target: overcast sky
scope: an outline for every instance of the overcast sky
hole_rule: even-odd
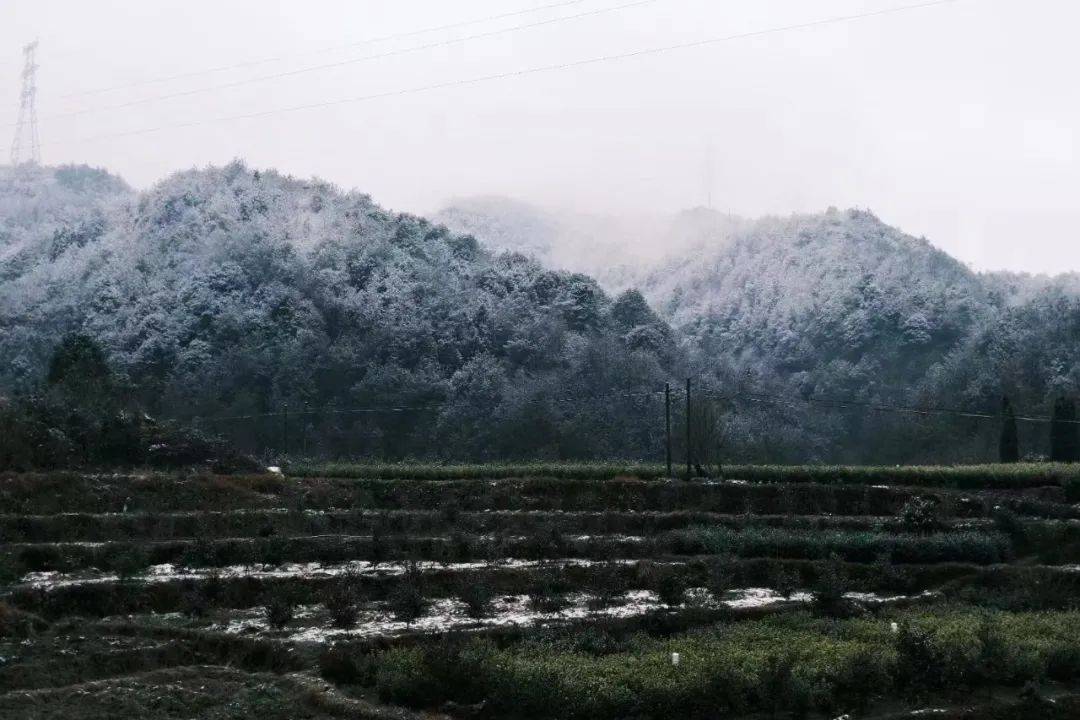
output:
[[[852,21],[767,34],[663,53],[416,92],[420,87],[897,7],[916,0],[657,0],[574,18],[570,16],[629,5],[633,0],[518,0],[93,0],[0,0],[0,115],[6,151],[16,117],[22,43],[40,38],[38,111],[44,163],[83,162],[108,168],[144,188],[175,170],[244,158],[248,163],[363,190],[389,208],[427,214],[455,195],[500,194],[551,206],[596,212],[672,211],[704,204],[744,216],[860,206],[980,268],[1050,272],[1080,269],[1080,179],[1076,135],[1080,122],[1080,4],[1070,0],[968,0]],[[214,119],[386,93],[387,97],[222,122]],[[142,100],[330,64],[336,67],[147,102]],[[240,63],[243,67],[146,84],[138,83]],[[470,24],[461,23],[543,6],[548,9]],[[426,33],[413,32],[451,23],[458,26]]]

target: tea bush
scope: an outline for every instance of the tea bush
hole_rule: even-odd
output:
[[[664,639],[637,635],[622,641],[604,641],[600,653],[577,642],[540,640],[502,648],[480,640],[440,649],[437,664],[421,647],[394,648],[379,655],[375,683],[381,698],[415,707],[433,707],[444,701],[471,702],[484,697],[493,716],[603,720],[628,717],[678,717],[701,718],[758,711],[806,714],[811,708],[830,715],[865,711],[879,697],[897,690],[915,695],[945,686],[976,688],[989,681],[1018,687],[1031,678],[1070,672],[1077,662],[1080,638],[1068,630],[1080,619],[1079,613],[995,613],[989,620],[982,610],[959,606],[902,611],[891,617],[830,620],[797,613],[726,625]],[[467,667],[467,690],[458,689],[463,667]],[[994,677],[979,671],[993,657]],[[673,666],[670,653],[679,652],[681,664]],[[994,629],[989,636],[982,630],[988,621]],[[898,622],[897,633],[889,625]]]

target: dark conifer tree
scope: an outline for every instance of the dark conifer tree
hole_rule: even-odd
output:
[[[1015,414],[1011,402],[1006,396],[1002,398],[1002,412],[1003,420],[999,442],[999,462],[1004,463],[1017,463],[1020,458],[1017,426]]]
[[[1051,422],[1051,460],[1058,462],[1077,462],[1080,458],[1080,424],[1077,424],[1077,416],[1075,402],[1071,398],[1059,397],[1054,404]]]

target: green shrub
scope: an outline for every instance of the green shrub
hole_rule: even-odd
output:
[[[427,668],[423,649],[418,647],[402,647],[385,651],[378,656],[375,677],[375,685],[380,701],[416,707],[432,707],[445,700],[450,692],[437,683]]]
[[[1026,541],[1027,537],[1027,533],[1025,525],[1011,509],[999,505],[994,508],[992,512],[992,517],[995,529],[1005,536],[1010,538],[1015,543],[1022,543]]]
[[[1048,651],[1045,663],[1045,674],[1048,679],[1060,682],[1071,682],[1080,676],[1080,646],[1067,644],[1057,644]]]
[[[46,629],[47,625],[41,618],[14,607],[5,602],[0,602],[0,640],[25,638]]]
[[[202,536],[197,536],[191,544],[187,546],[180,558],[180,565],[190,568],[221,565],[218,546],[210,539]]]
[[[890,671],[880,653],[864,648],[855,652],[841,667],[839,671],[832,679],[835,685],[833,693],[836,702],[841,710],[853,712],[859,715],[866,713],[876,698],[886,695],[891,689],[892,681]]]
[[[355,625],[359,611],[358,603],[357,579],[348,574],[328,584],[322,591],[322,602],[334,626],[340,628],[347,628]]]
[[[373,564],[376,566],[389,559],[393,550],[393,544],[391,539],[389,526],[390,522],[386,512],[380,514],[373,526],[372,530],[370,556]]]
[[[481,578],[465,578],[460,582],[457,594],[459,599],[464,603],[467,615],[471,618],[477,619],[488,617],[491,613],[495,592],[488,580]]]
[[[257,554],[258,562],[272,566],[281,566],[285,561],[286,557],[287,543],[286,539],[276,535],[274,535],[258,541],[256,552]]]
[[[1068,503],[1080,503],[1080,477],[1073,476],[1065,480],[1063,484],[1065,497]]]
[[[818,612],[828,615],[840,614],[846,611],[848,605],[844,597],[848,589],[848,579],[838,558],[834,557],[821,568],[812,589],[813,601]]]
[[[721,600],[736,584],[734,569],[735,559],[729,556],[724,556],[711,559],[708,564],[708,574],[706,580],[706,588],[715,600]]]
[[[182,598],[181,611],[186,615],[193,618],[201,618],[206,616],[210,609],[210,604],[205,595],[201,592],[199,588],[189,586],[184,590]]]
[[[276,592],[272,592],[264,603],[264,613],[268,624],[272,629],[281,630],[294,620],[297,603],[290,593],[283,588]]]
[[[977,682],[988,687],[1011,679],[1008,674],[1009,668],[1008,657],[1009,651],[1007,647],[997,618],[992,613],[983,613],[979,620],[977,635],[977,655],[975,661],[974,675]]]
[[[139,546],[131,546],[113,559],[112,566],[121,582],[127,582],[134,576],[143,571],[149,566],[150,562],[146,550]]]
[[[561,611],[568,605],[566,594],[571,589],[562,574],[554,568],[546,567],[538,570],[534,575],[528,589],[529,603],[535,611],[548,613]]]
[[[914,497],[907,501],[901,509],[898,515],[899,525],[904,529],[911,532],[928,533],[940,530],[944,525],[940,503],[936,498],[928,497]]]
[[[18,558],[19,563],[25,572],[50,571],[64,570],[64,559],[58,548],[52,545],[33,545],[26,547],[19,551]]]
[[[374,663],[371,657],[367,655],[361,655],[344,647],[332,645],[323,650],[320,654],[317,661],[320,676],[328,681],[338,685],[371,685],[374,681]]]
[[[767,657],[762,665],[757,681],[760,695],[760,705],[769,711],[771,717],[791,706],[792,702],[792,691],[795,684],[794,675],[795,659],[789,655],[780,655],[772,654]]]
[[[406,623],[411,623],[423,615],[427,607],[428,603],[424,595],[423,580],[422,573],[414,561],[407,565],[404,573],[399,579],[388,598],[388,605],[395,618]]]
[[[656,593],[662,603],[669,606],[677,606],[683,603],[688,584],[687,580],[681,569],[667,565],[660,565],[656,569],[651,589]]]
[[[776,569],[773,574],[772,585],[775,590],[786,599],[790,599],[798,589],[801,578],[798,573],[793,570],[781,566]]]
[[[565,557],[569,554],[570,546],[562,532],[554,522],[542,530],[528,536],[520,547],[521,556],[531,559],[544,560],[552,560]]]
[[[940,688],[943,684],[945,670],[943,653],[936,645],[930,633],[920,627],[909,622],[901,622],[898,626],[897,636],[895,645],[897,656],[894,674],[897,686],[918,693],[923,693]]]
[[[595,568],[593,578],[594,582],[592,595],[588,600],[588,607],[593,610],[601,610],[615,605],[627,590],[627,585],[618,565],[611,563],[606,563]]]

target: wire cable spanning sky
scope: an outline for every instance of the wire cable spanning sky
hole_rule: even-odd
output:
[[[392,208],[428,213],[451,197],[497,193],[544,205],[601,214],[668,213],[708,202],[720,210],[748,216],[862,206],[981,269],[1080,270],[1080,245],[1072,237],[1080,223],[1075,132],[1080,125],[1080,95],[1068,91],[1080,54],[1068,31],[1080,18],[1080,8],[1064,0],[942,0],[918,3],[878,0],[638,0],[580,0],[513,5],[495,0],[377,2],[373,0],[264,3],[163,0],[151,3],[16,0],[0,6],[0,90],[0,123],[10,128],[15,119],[20,47],[40,35],[39,110],[45,163],[86,162],[107,167],[142,187],[175,170],[243,157],[250,163],[357,187]],[[313,65],[306,56],[341,54]]]
[[[436,41],[421,45],[389,50],[383,52],[311,66],[307,66],[271,74],[251,77],[220,84],[199,87],[167,94],[141,98],[117,104],[86,108],[41,118],[45,121],[58,118],[79,116],[89,113],[123,109],[134,106],[217,91],[227,90],[254,83],[263,83],[338,68],[363,62],[391,57],[408,53],[419,52],[495,36],[593,16],[649,4],[659,0],[634,0],[627,3],[580,12],[573,15],[551,18],[520,25],[492,30],[462,37]],[[938,0],[938,3],[956,1],[952,0]],[[403,33],[408,36],[414,33]]]
[[[559,2],[551,3],[474,19],[459,21],[433,27],[429,27],[374,37],[327,48],[321,48],[294,54],[268,57],[233,64],[200,69],[163,77],[150,78],[123,84],[72,93],[62,96],[64,98],[91,95],[216,73],[282,61],[287,59],[350,49],[361,46],[408,38],[435,32],[491,22],[499,20],[538,12],[544,10],[579,5],[586,0],[562,0]]]
[[[948,4],[959,0],[934,0],[928,2],[896,7],[874,12],[828,18],[794,25],[783,26],[667,46],[651,47],[613,55],[603,55],[473,77],[456,79],[440,83],[398,89],[374,94],[278,108],[230,116],[207,118],[190,122],[142,129],[115,134],[76,139],[72,142],[90,142],[117,137],[154,133],[206,124],[263,117],[277,114],[319,109],[344,104],[349,104],[430,91],[520,77],[537,73],[570,70],[596,64],[671,52],[776,33],[793,31]],[[118,107],[124,107],[207,91],[232,87],[336,67],[355,61],[338,63],[238,81],[229,85],[198,89],[184,93],[135,101]],[[644,4],[656,0],[640,0],[610,9],[620,9]],[[362,60],[388,55],[378,55],[357,59]],[[84,114],[78,112],[56,117]]]

